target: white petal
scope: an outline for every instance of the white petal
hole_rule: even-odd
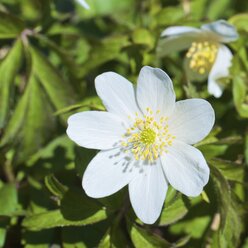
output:
[[[212,107],[206,100],[200,99],[187,99],[189,100],[184,100],[176,102],[175,110],[172,115],[169,119],[169,132],[175,136],[176,136],[176,140],[182,141],[188,144],[194,144],[198,142],[208,135],[214,125],[215,117],[214,111]]]
[[[164,202],[168,186],[162,169],[160,161],[155,164],[151,165],[147,165],[148,167],[140,174],[129,183],[129,192],[130,200],[136,214],[143,222],[147,224],[151,224],[155,222],[158,218],[161,212],[162,207]]]
[[[130,182],[135,176],[138,170],[135,165],[135,162],[120,149],[119,148],[106,151],[100,151],[92,160],[89,164],[83,176],[82,185],[87,195],[91,197],[98,198],[104,197],[112,194],[116,192],[122,188]]]
[[[229,42],[234,41],[238,39],[238,34],[235,27],[224,20],[219,20],[208,24],[202,25],[201,29],[206,30],[207,30],[214,33],[220,42]]]
[[[67,134],[69,137],[71,139],[79,145],[83,147],[95,149],[104,149],[102,150],[110,149],[119,145],[118,142],[120,141],[121,137],[125,132],[125,128],[124,123],[119,117],[113,114],[107,112],[95,111],[86,111],[88,112],[83,112],[75,114],[69,117],[68,122]]]
[[[116,73],[112,72],[106,72],[96,77],[95,81],[95,85],[98,96],[102,99],[103,103],[108,111],[117,115],[129,122],[128,116],[134,117],[136,112],[141,113],[136,103],[134,88],[132,84],[126,79],[120,75]]]
[[[221,96],[223,91],[223,87],[222,85],[218,83],[218,79],[229,76],[229,68],[231,65],[232,58],[233,56],[231,52],[226,46],[222,45],[220,45],[216,59],[214,64],[209,74],[208,81],[208,89],[209,93],[213,95],[217,98]]]
[[[160,109],[161,114],[165,115],[169,115],[173,111],[175,103],[175,95],[172,82],[168,75],[163,71],[161,69],[149,67],[150,66],[144,66],[141,70],[139,75],[137,89],[137,100],[140,107],[144,114],[146,111],[147,107],[151,108],[155,112]]]
[[[86,1],[84,0],[76,0],[77,2],[85,8],[88,9],[90,8]]]
[[[161,34],[161,37],[168,36],[175,36],[195,33],[199,33],[201,31],[197,28],[185,26],[173,26],[175,27],[170,27],[165,29]]]
[[[164,30],[161,35],[161,38],[158,43],[157,49],[157,53],[159,57],[162,57],[174,51],[178,51],[188,49],[194,41],[198,40],[202,35],[202,31],[199,29],[191,27],[186,27],[177,26],[173,27],[170,27]]]
[[[161,159],[163,167],[166,177],[171,185],[177,190],[188,196],[198,196],[202,192],[203,188],[207,183],[209,179],[209,169],[203,156],[201,152],[197,149],[192,146],[176,141],[168,150],[168,151]]]

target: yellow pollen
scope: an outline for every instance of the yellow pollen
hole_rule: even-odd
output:
[[[140,141],[146,145],[148,145],[153,144],[156,138],[156,132],[150,128],[145,128],[140,134]]]
[[[131,152],[136,160],[146,160],[150,162],[154,162],[156,160],[164,153],[168,152],[167,148],[173,144],[173,140],[177,138],[169,133],[168,117],[163,116],[159,116],[160,110],[154,112],[148,107],[144,116],[139,116],[139,114],[135,112],[135,117],[133,121],[133,126],[127,129],[122,141],[121,142],[124,152]]]
[[[210,71],[211,68],[216,58],[218,47],[216,43],[206,41],[204,42],[193,42],[186,55],[186,56],[189,60],[189,67],[194,71],[202,75]]]

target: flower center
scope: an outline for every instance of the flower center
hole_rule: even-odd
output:
[[[206,41],[204,42],[193,42],[186,55],[187,58],[189,58],[189,66],[191,69],[199,74],[204,74],[210,71],[211,68],[216,58],[218,47],[216,43]]]
[[[143,144],[148,145],[150,145],[154,143],[156,138],[156,133],[153,129],[149,128],[145,128],[142,132],[141,130],[140,136],[140,140]]]
[[[136,112],[136,117],[133,121],[133,126],[127,129],[126,133],[123,136],[124,140],[121,143],[123,148],[125,152],[131,152],[136,160],[146,160],[150,162],[154,162],[160,156],[164,153],[168,153],[167,147],[171,146],[173,141],[176,137],[169,133],[168,118],[169,117],[159,116],[160,111],[158,111],[154,114],[150,108],[147,108],[147,111],[145,115],[141,117]]]

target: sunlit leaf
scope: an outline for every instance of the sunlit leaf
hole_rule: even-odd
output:
[[[175,222],[182,218],[187,214],[188,210],[188,208],[180,193],[177,193],[174,189],[170,188],[170,189],[167,193],[167,195],[165,205],[162,211],[161,215],[159,219],[159,225],[167,225]]]
[[[243,30],[247,32],[248,32],[247,21],[248,23],[248,14],[246,13],[242,13],[244,14],[239,14],[232,16],[229,20],[229,22],[235,26],[239,30]]]
[[[139,227],[135,224],[130,224],[129,227],[130,236],[135,247],[139,248],[140,247],[145,247],[149,248],[158,247],[162,247],[166,248],[167,247],[171,247],[171,244],[157,235],[155,234],[153,234],[146,230]]]
[[[93,201],[88,198],[81,193],[81,194],[76,190],[69,190],[64,196],[61,202],[61,208],[59,209],[46,212],[30,216],[25,218],[23,222],[23,226],[29,229],[35,230],[51,228],[65,226],[82,226],[99,222],[107,218],[106,211],[102,207],[102,206],[97,204]]]
[[[54,106],[57,110],[72,104],[74,100],[73,96],[75,96],[73,92],[72,88],[69,83],[64,80],[58,72],[51,64],[37,49],[33,48],[30,47],[30,50],[32,58],[34,72],[37,76],[42,85],[46,91],[48,95],[50,100]]]
[[[14,213],[17,208],[18,202],[17,195],[17,191],[15,185],[11,184],[6,184],[0,188],[0,216],[10,216]]]
[[[22,45],[21,40],[17,40],[12,48],[8,53],[0,65],[0,73],[1,77],[0,84],[0,128],[4,128],[3,127],[6,123],[6,119],[10,114],[10,106],[12,99],[13,95],[14,81],[16,74],[20,68],[22,56]]]
[[[248,104],[246,103],[247,91],[246,80],[244,77],[236,76],[233,80],[233,96],[235,105],[239,113],[242,117],[248,118]]]
[[[230,186],[228,182],[217,169],[212,166],[212,174],[216,188],[216,194],[218,198],[219,202],[219,209],[221,216],[221,223],[220,227],[218,231],[218,241],[220,247],[231,247],[236,246],[239,242],[241,233],[243,229],[242,221],[242,215],[243,213],[241,209],[239,204],[233,195]]]
[[[126,36],[118,36],[114,37],[111,37],[107,39],[104,39],[96,48],[96,49],[91,52],[89,56],[89,60],[83,65],[78,74],[82,77],[84,76],[93,69],[98,66],[102,65],[102,64],[117,58],[118,56],[119,58],[122,49],[129,44],[128,37]]]
[[[52,194],[60,198],[63,198],[64,195],[68,189],[68,187],[67,187],[58,181],[58,179],[53,175],[49,175],[45,177],[45,184],[46,186]]]

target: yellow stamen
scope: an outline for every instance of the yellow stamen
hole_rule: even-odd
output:
[[[193,42],[186,55],[186,56],[189,60],[189,67],[194,71],[202,75],[210,71],[215,60],[217,55],[218,47],[216,43],[206,41],[204,42]]]
[[[163,153],[167,153],[168,151],[166,148],[172,145],[173,141],[176,137],[170,134],[169,132],[168,117],[162,116],[157,116],[160,114],[160,110],[153,112],[148,106],[146,109],[147,112],[145,116],[140,117],[138,113],[137,113],[132,127],[127,129],[126,133],[123,136],[124,139],[121,144],[125,152],[131,151],[133,153],[135,160],[146,160],[150,162],[153,162],[159,158]]]

